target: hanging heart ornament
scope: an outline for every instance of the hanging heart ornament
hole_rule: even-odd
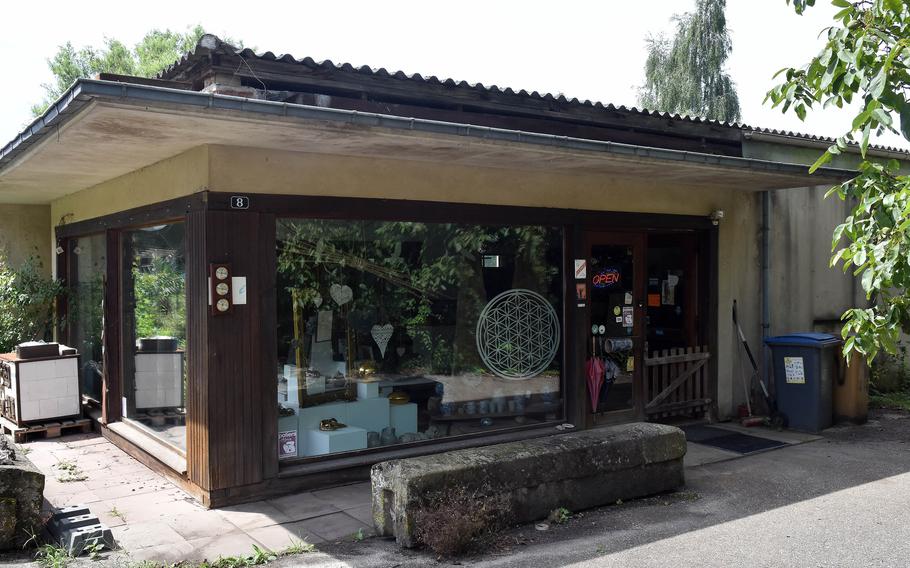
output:
[[[379,349],[382,357],[384,358],[389,341],[393,334],[394,328],[391,323],[386,324],[381,326],[378,324],[372,326],[371,331],[371,335]]]
[[[353,298],[353,291],[349,286],[345,285],[333,284],[330,288],[330,295],[335,302],[340,306],[350,302]]]

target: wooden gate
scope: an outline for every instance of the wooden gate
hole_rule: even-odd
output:
[[[644,392],[645,412],[650,419],[684,414],[708,413],[712,402],[707,363],[711,356],[706,347],[700,346],[656,351],[645,358]]]

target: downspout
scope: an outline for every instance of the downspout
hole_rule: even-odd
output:
[[[770,265],[771,253],[770,249],[771,195],[769,190],[764,190],[762,194],[761,202],[762,208],[761,243],[761,328],[762,332],[761,365],[761,379],[767,389],[769,384],[768,379],[768,366],[767,347],[764,340],[770,336],[771,316],[770,300],[771,302]]]

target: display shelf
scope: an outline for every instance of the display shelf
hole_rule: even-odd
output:
[[[448,416],[440,414],[431,414],[430,419],[434,421],[445,422],[476,420],[487,418],[495,419],[500,418],[511,418],[536,414],[544,414],[558,411],[561,407],[561,400],[557,400],[550,404],[537,403],[526,406],[523,412],[487,413],[483,414],[479,413],[471,414],[455,415],[455,414]]]

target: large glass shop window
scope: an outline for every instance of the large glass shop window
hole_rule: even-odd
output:
[[[67,315],[71,346],[77,349],[79,354],[79,365],[80,387],[83,395],[96,401],[101,401],[103,380],[103,359],[102,340],[103,318],[104,277],[106,269],[106,246],[104,234],[76,238],[71,241],[69,253],[70,271],[71,277],[69,302]]]
[[[309,457],[484,432],[561,418],[560,366],[562,234],[558,228],[538,226],[505,227],[423,223],[326,220],[281,220],[278,227],[279,417],[279,458]]]
[[[176,447],[185,450],[185,411],[186,287],[185,228],[182,222],[141,228],[124,232],[123,282],[124,296],[124,354],[123,405],[124,416]]]

